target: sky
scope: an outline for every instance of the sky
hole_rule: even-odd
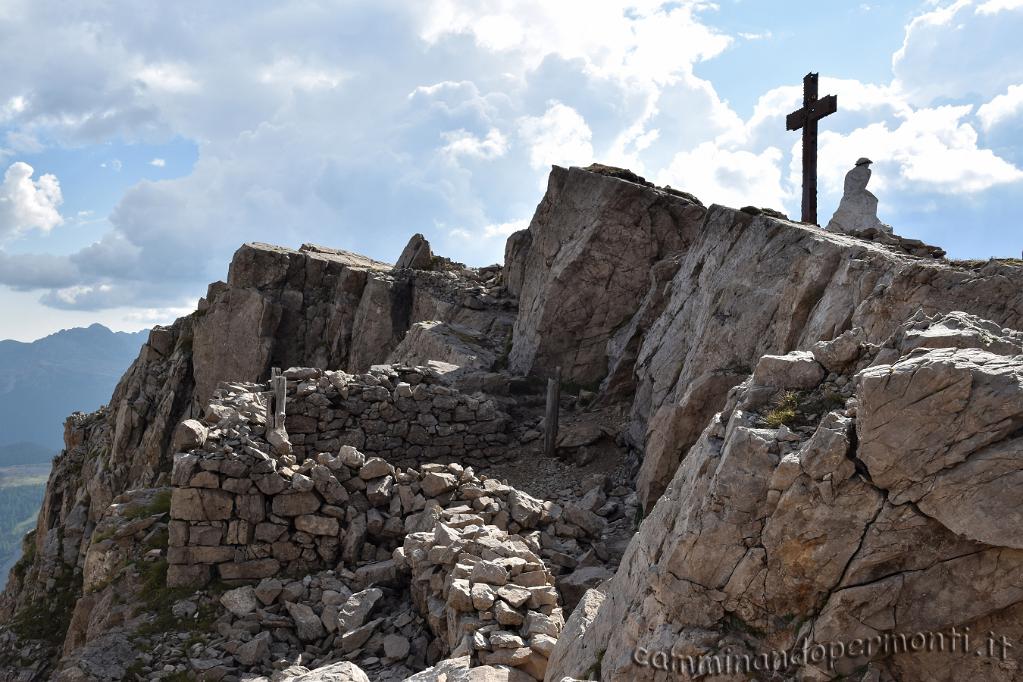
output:
[[[627,167],[652,181],[692,192],[708,204],[769,206],[799,217],[800,135],[785,130],[784,116],[801,105],[801,78],[809,71],[820,72],[820,93],[838,95],[839,111],[820,122],[819,217],[824,224],[837,205],[845,172],[863,155],[874,160],[870,189],[880,198],[879,216],[899,233],[942,246],[955,258],[1019,257],[1023,248],[1018,210],[1023,175],[1023,0],[926,0],[873,2],[758,0],[604,2],[591,0],[258,1],[138,3],[121,0],[4,0],[0,5],[0,216],[0,338],[31,340],[63,328],[98,322],[125,332],[165,323],[191,311],[210,282],[225,278],[231,255],[245,241],[265,241],[295,248],[307,242],[348,249],[392,263],[412,233],[426,234],[437,253],[476,266],[502,261],[505,236],[528,225],[552,165],[610,164]]]

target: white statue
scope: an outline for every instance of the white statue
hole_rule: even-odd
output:
[[[892,227],[880,221],[877,216],[878,198],[865,188],[871,176],[869,165],[873,162],[866,158],[860,158],[846,176],[844,183],[844,192],[839,207],[825,229],[861,237],[869,237],[880,232],[892,235]]]

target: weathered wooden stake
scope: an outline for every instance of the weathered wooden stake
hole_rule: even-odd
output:
[[[280,368],[273,368],[271,381],[274,392],[274,412],[273,429],[284,429],[286,413],[286,379],[281,373]]]
[[[561,376],[561,369],[559,365],[555,371],[555,376],[548,379],[546,402],[545,427],[545,456],[554,457],[559,425],[560,386]]]
[[[281,369],[273,366],[269,383],[270,395],[267,402],[266,425],[267,430],[283,429],[286,413],[286,378],[282,376]]]

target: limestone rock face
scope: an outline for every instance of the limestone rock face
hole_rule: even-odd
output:
[[[855,236],[862,236],[882,232],[892,234],[892,227],[883,223],[877,217],[878,198],[866,189],[871,176],[870,159],[862,158],[847,174],[844,181],[844,193],[836,212],[825,229]]]
[[[791,413],[778,418],[777,399],[787,392],[782,379],[765,387],[748,379],[730,393],[723,410],[712,419],[635,535],[615,576],[596,592],[592,589],[572,615],[551,656],[546,679],[583,678],[598,662],[602,680],[656,680],[674,653],[682,666],[727,649],[737,656],[801,649],[804,643],[843,643],[919,633],[994,632],[1012,642],[1023,635],[1023,559],[1019,531],[1023,500],[1017,493],[1023,471],[1023,447],[1019,434],[1023,412],[1023,355],[1015,353],[1018,334],[960,313],[929,317],[920,312],[882,343],[862,347],[846,369],[801,394]],[[910,682],[947,678],[948,652],[922,650],[870,661],[860,648],[792,665],[785,672],[794,679],[904,680]],[[956,679],[1018,680],[1016,661],[970,656],[957,657]],[[993,330],[987,345],[1012,355],[976,348],[980,326]],[[943,347],[917,348],[920,338],[939,338]]]
[[[532,233],[527,229],[513,232],[506,241],[503,274],[506,288],[516,297],[520,295],[523,284],[523,279],[526,273],[526,263],[532,241]]]
[[[496,353],[489,347],[493,344],[483,332],[456,324],[450,324],[438,321],[426,321],[412,325],[402,342],[390,353],[389,362],[413,365],[424,365],[431,360],[445,362],[463,368],[489,370],[496,361]]]
[[[608,372],[607,342],[618,328],[634,316],[648,287],[650,268],[670,253],[682,250],[693,239],[705,212],[703,207],[666,191],[577,168],[553,168],[546,195],[538,207],[525,236],[513,236],[504,277],[513,291],[518,290],[520,299],[509,360],[514,371],[547,374],[560,364],[564,380],[583,385],[596,385]]]
[[[432,263],[433,257],[432,251],[429,243],[422,234],[417,233],[412,236],[396,262],[395,267],[401,269],[415,269],[420,270],[429,269]]]
[[[857,339],[845,339],[853,351],[862,343],[881,343],[919,309],[930,315],[959,311],[973,314],[999,329],[1023,327],[1023,269],[993,262],[976,272],[932,259],[914,258],[887,247],[764,216],[753,216],[721,206],[711,206],[695,241],[686,249],[672,281],[666,285],[666,300],[658,317],[642,331],[633,363],[635,388],[628,437],[644,454],[637,485],[642,504],[649,509],[670,481],[680,461],[716,411],[720,410],[730,389],[744,380],[765,355],[783,355],[791,351],[809,351],[817,341],[832,341],[851,328],[859,328]],[[979,327],[972,334],[984,336]]]

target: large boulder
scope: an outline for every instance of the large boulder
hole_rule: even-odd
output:
[[[285,677],[282,682],[371,682],[363,670],[353,663],[345,661],[313,670],[295,677]]]
[[[426,365],[430,360],[444,362],[464,368],[489,370],[498,358],[491,348],[492,341],[482,332],[462,325],[437,321],[426,321],[413,324],[404,338],[390,354],[388,362],[412,365]]]
[[[561,365],[563,379],[581,385],[597,385],[608,371],[607,343],[616,330],[635,314],[648,287],[650,267],[670,253],[683,249],[695,236],[704,215],[703,207],[684,198],[650,186],[582,169],[553,167],[545,195],[528,227],[528,236],[514,236],[504,276],[514,291],[518,288],[520,301],[509,359],[511,368],[519,372],[548,374]]]
[[[806,396],[818,413],[795,429],[770,427],[760,387],[750,380],[735,390],[701,435],[633,539],[614,578],[602,585],[603,597],[591,590],[572,614],[550,658],[548,680],[568,676],[585,679],[599,665],[601,679],[662,680],[663,661],[711,662],[715,653],[728,649],[733,657],[817,647],[824,653],[807,663],[799,659],[785,672],[797,679],[902,680],[912,682],[948,678],[948,652],[916,645],[899,655],[865,656],[863,643],[874,640],[876,654],[887,637],[948,638],[952,632],[993,633],[1011,643],[1023,636],[1023,552],[1019,537],[1023,500],[1017,492],[1023,478],[1023,356],[1014,352],[1017,334],[959,314],[942,318],[916,317],[881,344],[861,348],[846,370]],[[1016,663],[973,655],[956,658],[955,679],[1016,680]],[[846,389],[849,399],[820,415],[820,395]],[[940,334],[944,347],[920,348],[917,341]],[[976,348],[978,327],[992,330],[984,348]]]
[[[430,244],[422,234],[417,233],[412,236],[400,255],[395,265],[397,269],[412,269],[423,270],[431,268],[433,256]]]

